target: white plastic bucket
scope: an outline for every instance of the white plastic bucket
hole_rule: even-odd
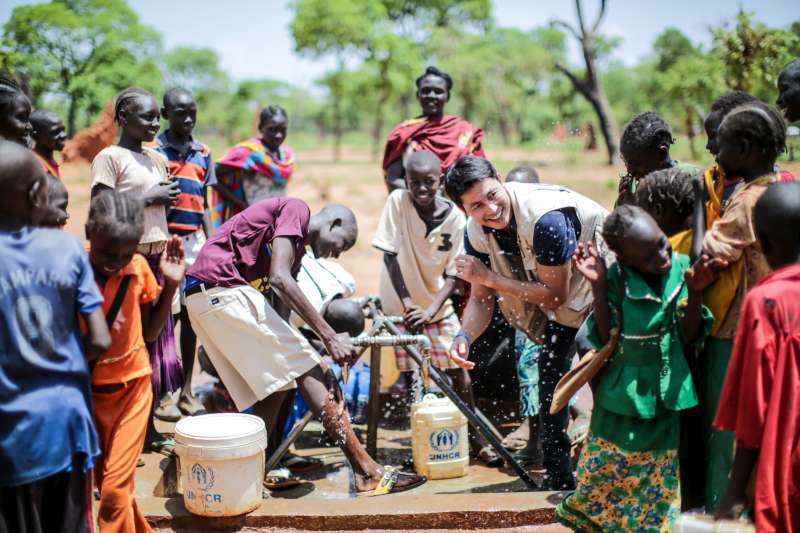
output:
[[[267,436],[264,422],[259,418],[248,414],[224,413],[195,416],[182,419],[175,426],[175,448],[178,458],[178,470],[179,488],[183,490],[185,506],[191,513],[204,516],[236,516],[255,510],[261,503],[265,462],[264,451],[267,445]]]
[[[433,394],[426,394],[421,402],[414,403],[411,410],[412,452],[416,472],[431,479],[443,479],[460,477],[466,475],[469,462],[469,448],[467,419],[448,398],[439,398]]]

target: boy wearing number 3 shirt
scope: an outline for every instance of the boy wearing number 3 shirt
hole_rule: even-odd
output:
[[[449,298],[455,286],[455,258],[463,252],[463,238],[466,219],[462,212],[450,201],[439,195],[442,177],[440,160],[433,152],[419,151],[412,154],[406,162],[407,190],[399,189],[391,193],[384,207],[372,245],[385,254],[380,284],[380,296],[384,313],[388,315],[402,315],[405,321],[399,327],[403,332],[423,334],[430,338],[432,345],[432,364],[450,375],[457,393],[469,404],[473,403],[471,384],[468,373],[451,362],[448,356],[449,345],[461,327]],[[397,347],[396,352],[397,368],[406,375],[416,367],[403,348]],[[491,453],[487,447],[485,454]]]

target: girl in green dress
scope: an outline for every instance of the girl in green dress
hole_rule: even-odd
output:
[[[577,531],[669,531],[680,510],[680,497],[678,467],[679,411],[695,406],[697,398],[683,350],[685,343],[702,344],[713,322],[713,316],[702,304],[701,290],[713,281],[716,271],[727,265],[722,261],[703,256],[691,267],[688,257],[673,252],[669,241],[651,216],[639,207],[624,205],[617,208],[604,222],[602,233],[607,245],[617,255],[617,261],[608,268],[593,246],[579,246],[572,259],[593,287],[594,311],[588,322],[591,343],[598,348],[609,341],[611,328],[620,326],[621,335],[614,353],[594,381],[594,406],[588,439],[577,465],[577,489],[563,500],[556,509],[558,520]]]

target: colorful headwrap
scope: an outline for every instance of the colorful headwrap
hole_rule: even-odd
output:
[[[292,149],[285,144],[279,147],[277,153],[273,153],[262,143],[261,139],[255,137],[239,143],[230,149],[218,162],[219,164],[241,170],[254,172],[271,180],[277,185],[283,187],[290,181],[294,171],[294,155]],[[212,228],[216,229],[240,210],[236,205],[226,200],[216,191],[212,190],[211,211]],[[218,176],[218,181],[228,187],[238,198],[245,200],[244,191],[237,172]]]

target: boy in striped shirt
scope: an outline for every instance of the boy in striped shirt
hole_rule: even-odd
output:
[[[187,270],[194,262],[208,235],[204,217],[206,206],[206,188],[216,184],[214,165],[208,146],[195,140],[192,133],[196,123],[196,103],[191,92],[180,88],[173,88],[164,95],[161,114],[169,123],[169,128],[156,139],[154,148],[167,158],[170,179],[177,180],[180,190],[177,201],[167,212],[168,227],[171,234],[180,236],[183,240]],[[182,414],[191,415],[202,407],[192,394],[191,379],[195,354],[196,336],[191,327],[183,300],[183,291],[177,291],[173,304],[173,313],[181,323],[180,345],[184,378],[184,383],[177,406],[167,398],[161,398],[155,416],[165,420],[178,420]]]

